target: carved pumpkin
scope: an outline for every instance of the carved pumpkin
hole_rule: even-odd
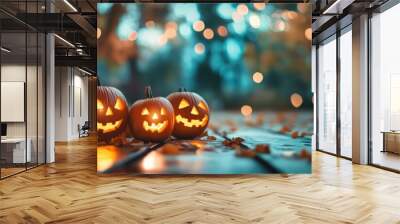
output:
[[[100,140],[108,141],[117,136],[126,130],[126,128],[128,117],[128,106],[124,95],[117,89],[113,87],[99,86],[97,89],[97,133]]]
[[[174,111],[171,104],[168,100],[163,97],[152,97],[151,88],[147,86],[145,90],[146,99],[136,101],[131,107],[129,113],[130,122],[130,127],[133,137],[140,140],[145,141],[156,142],[160,142],[170,137],[173,130],[174,124]]]
[[[178,138],[193,138],[202,134],[207,127],[209,120],[209,108],[205,100],[201,96],[196,93],[192,92],[187,92],[184,88],[180,88],[179,92],[171,93],[167,98],[171,103],[174,109],[175,117],[175,124],[174,128],[173,135]]]

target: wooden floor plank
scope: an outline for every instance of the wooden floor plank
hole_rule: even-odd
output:
[[[318,152],[313,152],[313,175],[267,175],[201,176],[195,175],[175,176],[171,175],[165,176],[129,176],[119,175],[105,176],[96,174],[96,138],[86,138],[67,144],[56,144],[56,163],[40,167],[0,181],[0,223],[180,223],[390,223],[400,223],[400,182],[400,175],[368,166],[354,165],[351,162]]]

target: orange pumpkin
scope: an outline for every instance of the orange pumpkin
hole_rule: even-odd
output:
[[[163,97],[152,97],[151,88],[146,86],[145,91],[146,99],[139,100],[134,103],[131,107],[129,113],[129,119],[130,129],[132,134],[135,138],[143,141],[158,142],[165,140],[170,137],[173,130],[174,124],[174,111],[171,104],[168,100]]]
[[[99,86],[97,89],[97,134],[100,140],[108,141],[125,131],[128,119],[128,106],[124,95],[117,89],[113,87]]]
[[[209,120],[209,108],[206,101],[202,97],[196,93],[192,92],[187,92],[185,88],[180,88],[179,92],[171,93],[167,98],[171,103],[174,109],[175,117],[175,123],[174,130],[172,135],[178,138],[193,138],[198,136],[202,134],[207,127]]]

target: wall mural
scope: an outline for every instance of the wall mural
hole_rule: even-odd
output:
[[[97,92],[97,132],[98,140],[97,153],[98,173],[103,174],[117,173],[134,174],[228,174],[311,173],[311,138],[313,131],[313,96],[311,90],[311,11],[309,4],[235,3],[151,3],[98,3],[98,26],[97,30],[98,48],[98,59],[97,66],[99,81]]]

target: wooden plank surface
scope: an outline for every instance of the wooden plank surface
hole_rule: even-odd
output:
[[[151,151],[146,151],[146,156],[143,149],[149,145],[136,141],[132,144],[123,146],[101,145],[97,148],[98,152],[99,172],[106,173],[117,171],[124,172],[128,174],[241,174],[264,173],[311,173],[311,158],[306,156],[299,156],[302,152],[310,155],[311,148],[312,112],[285,113],[265,112],[253,115],[253,118],[246,118],[239,114],[230,112],[218,112],[213,114],[211,122],[207,131],[207,135],[191,140],[170,139],[163,144]],[[252,153],[258,145],[266,145],[271,151],[266,153]],[[230,145],[225,142],[230,142],[239,137],[244,141],[239,144]]]
[[[249,175],[207,176],[187,175],[183,176],[169,175],[145,176],[112,175],[104,176],[97,174],[96,163],[96,138],[83,138],[76,142],[56,145],[56,163],[42,166],[0,181],[0,223],[166,223],[247,223],[372,223],[399,224],[400,218],[400,175],[372,167],[353,164],[349,161],[318,152],[313,152],[312,175]]]

